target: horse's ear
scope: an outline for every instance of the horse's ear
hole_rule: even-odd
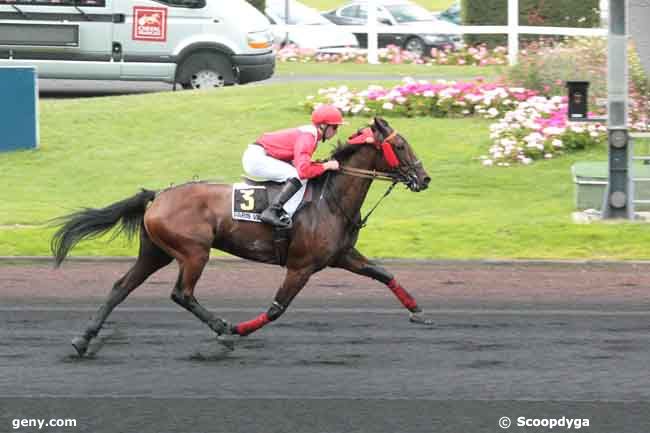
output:
[[[374,124],[377,130],[381,132],[383,136],[389,135],[389,128],[388,124],[383,118],[379,117],[374,117]]]

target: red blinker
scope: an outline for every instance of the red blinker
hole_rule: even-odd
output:
[[[399,160],[396,155],[391,144],[387,141],[384,141],[381,146],[385,160],[391,168],[399,167]]]
[[[374,134],[370,128],[363,128],[358,135],[350,137],[348,140],[348,144],[361,144],[374,143]]]
[[[387,163],[391,168],[395,168],[399,166],[400,162],[394,151],[392,146],[388,140],[396,134],[394,131],[379,147],[375,141],[371,128],[363,128],[358,135],[349,137],[348,142],[350,144],[374,144],[376,148],[381,148],[384,157]]]

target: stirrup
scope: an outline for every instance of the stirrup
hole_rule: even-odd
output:
[[[286,229],[291,227],[292,221],[288,214],[282,209],[269,208],[261,214],[261,221],[275,227]]]

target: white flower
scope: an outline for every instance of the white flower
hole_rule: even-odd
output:
[[[407,100],[408,99],[403,96],[399,96],[395,98],[395,102],[397,102],[399,104],[404,104]]]
[[[526,142],[530,144],[532,143],[536,144],[536,142],[537,142],[544,139],[544,138],[541,134],[537,132],[533,132],[523,138]]]
[[[394,106],[393,104],[389,102],[385,102],[382,106],[382,108],[387,110],[391,110],[395,107]]]
[[[492,107],[487,111],[487,112],[490,117],[494,117],[498,116],[499,112],[496,108]]]
[[[552,126],[544,129],[543,132],[546,135],[559,135],[563,133],[565,129],[557,127],[552,127]]]
[[[547,152],[544,156],[545,159],[550,159],[554,156],[552,154],[548,153]]]
[[[563,146],[563,144],[562,140],[558,139],[554,139],[552,142],[552,146],[558,148],[562,148]]]
[[[493,161],[489,159],[486,159],[482,161],[483,166],[491,166],[493,165]]]
[[[586,130],[582,127],[576,126],[571,126],[571,130],[576,133],[582,133]]]

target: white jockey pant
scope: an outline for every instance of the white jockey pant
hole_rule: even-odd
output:
[[[283,207],[286,212],[292,217],[301,202],[306,189],[307,179],[300,179],[296,168],[290,164],[267,155],[263,147],[258,145],[250,144],[244,153],[242,159],[243,169],[248,176],[265,180],[270,180],[278,182],[284,182],[291,178],[297,178],[301,181],[302,185],[301,189],[292,196]]]

